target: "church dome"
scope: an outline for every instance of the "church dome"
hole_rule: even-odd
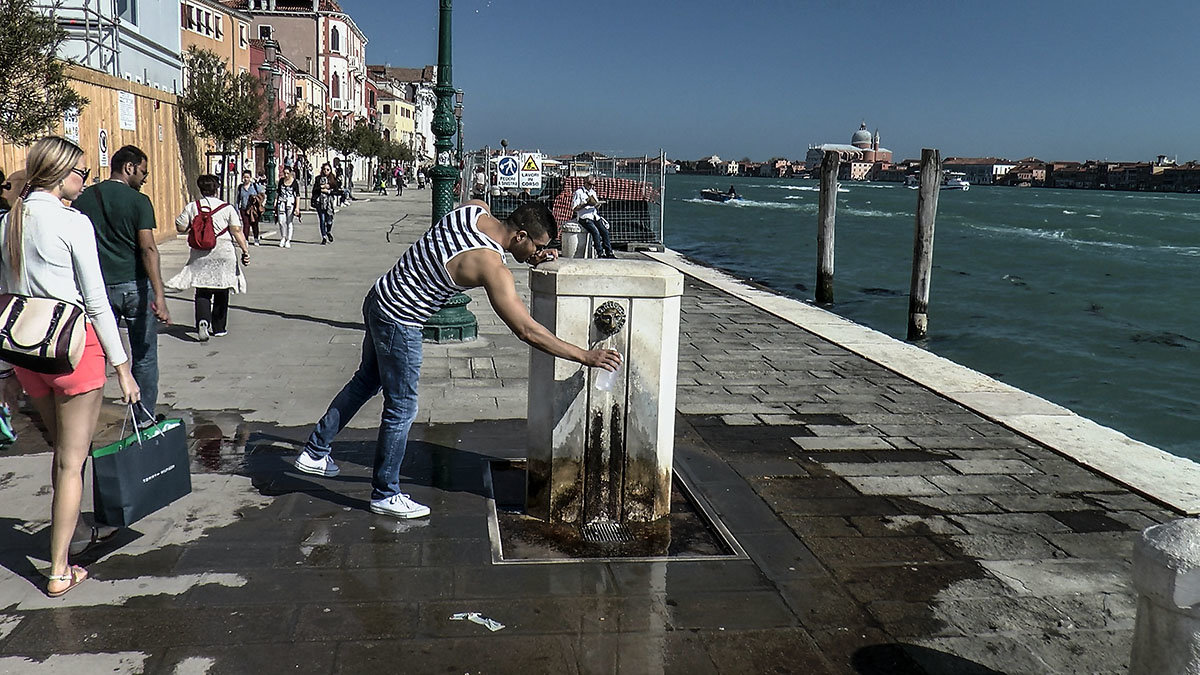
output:
[[[860,125],[860,129],[853,134],[851,141],[851,145],[860,148],[870,148],[872,140],[872,135],[867,129],[865,122]]]

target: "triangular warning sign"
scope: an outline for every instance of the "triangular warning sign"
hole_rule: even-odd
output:
[[[528,156],[525,161],[520,171],[529,172],[536,172],[540,171],[536,161],[533,156]]]

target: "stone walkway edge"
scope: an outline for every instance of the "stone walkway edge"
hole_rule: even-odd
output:
[[[865,358],[1113,480],[1162,505],[1188,515],[1200,514],[1200,464],[1171,454],[1072,412],[1068,409],[910,344],[805,302],[757,289],[722,271],[691,262],[681,254],[668,248],[664,253],[642,251],[645,256],[665,264]]]

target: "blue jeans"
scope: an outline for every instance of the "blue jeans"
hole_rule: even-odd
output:
[[[318,222],[321,236],[323,240],[327,239],[331,233],[334,215],[332,211],[318,209],[317,212]]]
[[[151,306],[154,295],[152,287],[148,279],[106,285],[107,294],[113,312],[118,321],[125,319],[131,351],[131,372],[141,392],[141,403],[150,414],[154,415],[158,389],[159,373],[157,351],[158,325]]]
[[[335,436],[345,427],[364,404],[382,390],[384,397],[384,407],[376,443],[371,500],[385,499],[400,493],[400,469],[405,453],[409,431],[417,413],[418,384],[422,359],[422,336],[420,327],[407,326],[388,320],[378,311],[376,294],[373,289],[364,301],[363,312],[367,329],[364,339],[361,361],[357,371],[334,399],[308,439],[304,450],[315,460],[328,456]]]
[[[592,243],[598,256],[605,254],[612,254],[613,252],[609,231],[606,220],[598,217],[597,219],[590,219],[580,218],[578,222],[591,236]]]

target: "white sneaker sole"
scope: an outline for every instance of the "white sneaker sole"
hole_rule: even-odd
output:
[[[340,468],[336,468],[331,471],[323,470],[310,467],[303,465],[298,461],[294,461],[293,466],[298,470],[308,474],[326,477],[336,477],[340,472]]]
[[[391,510],[371,504],[370,511],[377,514],[403,519],[411,519],[425,517],[430,514],[430,509],[426,508],[422,511],[418,511],[402,513]]]

